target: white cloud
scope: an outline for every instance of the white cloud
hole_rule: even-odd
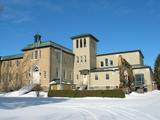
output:
[[[43,12],[43,14],[48,13],[56,13],[58,14],[63,12],[64,8],[64,6],[60,4],[55,4],[55,3],[51,1],[35,0],[13,0],[9,1],[5,0],[7,1],[3,1],[4,8],[3,12],[0,17],[1,22],[2,21],[9,22],[20,23],[32,21],[32,20],[37,18],[37,17],[42,14],[40,13]],[[2,9],[1,5],[0,7],[0,11]],[[41,12],[39,12],[40,10]]]

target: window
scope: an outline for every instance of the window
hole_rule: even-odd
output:
[[[35,51],[35,59],[39,58],[38,57],[38,51]]]
[[[9,65],[11,68],[12,64],[12,61],[9,61]]]
[[[81,55],[81,62],[83,62],[83,57]]]
[[[77,63],[79,63],[79,57],[77,55]]]
[[[58,52],[56,52],[56,59],[59,63],[60,61],[60,57],[58,56],[60,56]]]
[[[56,68],[56,76],[58,79],[58,68]]]
[[[76,40],[76,48],[80,47],[79,46],[79,40]]]
[[[144,74],[136,74],[135,77],[135,85],[143,85],[144,83]]]
[[[86,47],[86,39],[84,37],[84,47]]]
[[[69,72],[70,80],[72,79],[72,72],[71,71]]]
[[[76,75],[78,81],[79,77],[77,74],[77,77]]]
[[[34,52],[32,52],[31,54],[31,58],[32,60],[34,56]]]
[[[98,80],[98,75],[96,74],[95,76],[95,80]]]
[[[87,59],[85,55],[84,57],[84,61],[87,62]]]
[[[39,58],[41,58],[41,49],[39,52]]]
[[[34,72],[38,72],[39,70],[40,69],[36,66],[33,66],[33,70]]]
[[[113,66],[113,62],[114,61],[110,60],[110,65]]]
[[[19,77],[17,72],[16,75],[16,81],[18,81]]]
[[[82,49],[82,39],[80,39],[80,46]]]
[[[108,59],[105,59],[105,66],[108,66]]]
[[[3,62],[3,67],[5,67],[5,62]]]
[[[66,74],[64,69],[63,72],[63,78],[65,81]]]
[[[101,67],[105,66],[104,65],[103,61],[101,61]]]
[[[10,72],[9,75],[9,83],[12,79],[12,76]]]
[[[19,64],[19,60],[16,60],[16,65],[18,68]]]
[[[46,71],[44,71],[44,78],[46,78]]]
[[[109,80],[109,74],[106,74],[106,80]]]

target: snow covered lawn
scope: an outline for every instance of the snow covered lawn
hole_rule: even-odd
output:
[[[34,97],[35,93],[32,92],[26,95],[23,95],[19,97],[8,97],[10,96],[4,97],[4,95],[0,95],[0,120],[160,120],[160,92],[158,91],[154,91],[148,93],[142,94],[132,93],[131,95],[125,96],[127,97],[123,99],[121,98],[52,98],[42,97],[38,98]],[[43,92],[42,96],[46,96]]]

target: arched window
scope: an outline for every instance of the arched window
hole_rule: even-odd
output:
[[[105,59],[105,66],[108,66],[108,59]]]
[[[104,65],[104,62],[102,60],[101,62],[101,67],[105,66]]]
[[[110,65],[113,66],[113,60],[110,60]]]
[[[34,72],[38,72],[39,70],[38,66],[33,66],[33,70]]]

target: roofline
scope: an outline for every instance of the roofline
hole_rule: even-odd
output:
[[[95,56],[101,56],[110,55],[119,54],[130,53],[135,52],[139,52],[143,59],[144,57],[144,56],[142,52],[140,51],[142,50],[129,50],[131,51],[126,51],[116,52],[103,54],[98,54]]]
[[[149,68],[153,73],[151,66],[142,66],[133,68],[131,69],[140,69]]]
[[[0,59],[2,61],[12,60],[21,59],[23,58],[23,53],[22,54],[18,54],[5,56],[1,56]],[[3,57],[9,57],[10,56],[12,58],[4,58],[3,60]],[[22,56],[13,57],[17,55],[22,55]]]
[[[71,37],[72,40],[78,38],[85,37],[89,37],[87,36],[94,38],[95,41],[98,42],[100,41],[96,38],[96,37],[91,34],[87,33],[83,34],[81,34],[74,36]]]
[[[99,69],[92,69],[91,72],[101,72],[110,71],[114,72],[119,70],[118,66],[112,68],[116,68],[114,70],[112,69],[103,68]],[[152,68],[149,66],[138,66],[140,67],[138,67],[133,68],[132,66],[133,71],[135,69],[148,69],[146,68],[150,69],[150,70],[153,74]]]
[[[26,51],[31,50],[44,48],[49,47],[55,48],[59,50],[62,50],[59,48],[51,45],[48,45],[39,47],[30,48],[24,49],[26,48],[22,49],[22,51]],[[62,51],[69,54],[73,55],[75,54],[64,50],[63,48]]]

